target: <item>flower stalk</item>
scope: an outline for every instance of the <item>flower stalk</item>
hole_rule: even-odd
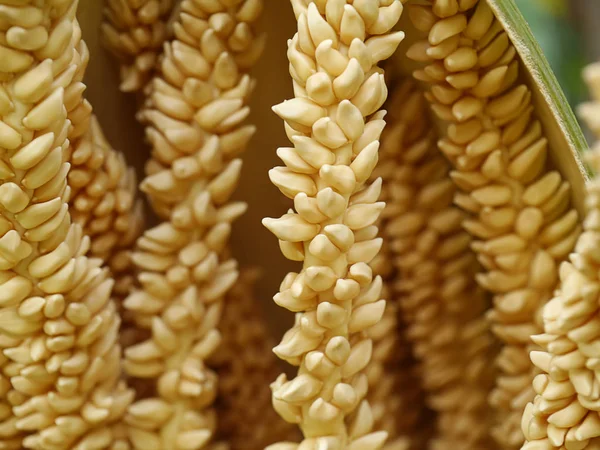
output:
[[[0,424],[0,434],[9,447],[51,450],[70,448],[79,449],[108,445],[114,440],[113,425],[119,422],[134,395],[120,381],[119,319],[114,302],[110,298],[114,282],[100,259],[86,257],[91,242],[78,224],[74,224],[67,204],[71,191],[67,183],[71,123],[68,117],[68,109],[82,91],[80,80],[82,63],[86,58],[86,52],[75,16],[78,1],[50,1],[37,6],[0,3],[6,40],[1,48],[0,79],[1,114],[0,141],[5,151],[1,157],[0,210],[1,236],[0,241],[0,327],[2,344],[2,400],[13,413]]]
[[[581,229],[577,212],[571,206],[570,185],[548,160],[549,141],[532,102],[532,91],[520,78],[523,67],[515,48],[487,1],[474,0],[462,2],[429,2],[425,5],[414,5],[409,12],[416,28],[427,36],[413,45],[406,55],[424,64],[413,75],[428,86],[427,98],[436,117],[448,131],[437,145],[453,164],[452,178],[460,190],[455,197],[455,203],[472,215],[462,222],[465,228],[475,238],[472,247],[485,271],[476,275],[477,283],[494,294],[494,307],[488,314],[493,331],[503,344],[496,362],[500,371],[490,402],[496,413],[496,425],[492,434],[502,448],[518,449],[524,440],[520,425],[521,412],[535,394],[531,384],[538,371],[529,364],[530,337],[541,332],[541,308],[551,298],[558,281],[558,266],[572,250]]]
[[[402,13],[403,5],[399,0],[382,0],[378,2],[312,1],[293,0],[292,4],[298,25],[298,33],[289,41],[288,54],[295,97],[272,108],[285,122],[286,131],[294,147],[280,148],[277,153],[285,165],[271,170],[269,174],[271,180],[285,196],[293,200],[295,209],[277,219],[265,218],[263,223],[280,241],[280,246],[286,258],[303,262],[302,272],[288,274],[274,299],[277,304],[297,313],[295,324],[274,350],[279,357],[299,367],[298,374],[292,381],[282,374],[272,385],[274,406],[283,418],[300,426],[305,438],[300,448],[321,446],[333,449],[377,449],[383,446],[387,433],[372,430],[372,412],[365,398],[369,383],[363,371],[371,357],[373,343],[365,332],[380,320],[385,308],[385,300],[381,299],[382,278],[373,275],[369,263],[378,253],[382,243],[376,223],[385,203],[378,201],[382,181],[367,182],[377,162],[380,135],[384,126],[382,106],[388,94],[382,70],[376,65],[393,54],[405,34],[391,31]],[[297,444],[280,443],[270,447],[274,449],[297,448]]]
[[[132,259],[138,272],[137,285],[123,303],[139,328],[147,331],[148,338],[125,349],[124,367],[129,376],[150,382],[149,394],[129,408],[126,419],[132,444],[135,449],[161,448],[191,450],[207,448],[216,432],[216,415],[212,406],[217,394],[217,376],[205,363],[219,345],[221,338],[218,327],[226,294],[238,279],[237,261],[228,255],[227,247],[233,221],[246,211],[246,203],[230,201],[238,181],[242,163],[240,157],[256,128],[243,124],[249,113],[248,102],[254,83],[248,72],[261,53],[265,39],[255,34],[254,25],[260,14],[262,2],[254,0],[184,1],[174,22],[175,39],[166,43],[157,74],[148,85],[147,98],[139,117],[146,126],[146,136],[152,147],[152,156],[146,166],[147,175],[140,185],[162,223],[147,230],[138,240]]]

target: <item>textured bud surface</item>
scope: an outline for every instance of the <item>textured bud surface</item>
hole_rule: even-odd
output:
[[[381,276],[384,281],[382,296],[389,299],[382,319],[367,332],[372,341],[372,357],[365,371],[369,386],[367,398],[372,410],[373,425],[374,429],[385,431],[389,434],[384,450],[417,450],[423,447],[431,435],[432,412],[427,410],[423,391],[420,380],[419,368],[412,352],[412,346],[407,337],[407,328],[398,305],[399,297],[392,292],[394,279],[397,275],[393,265],[391,249],[385,240],[381,251],[370,264],[375,274]],[[394,201],[389,197],[388,186],[390,179],[384,179],[381,199],[386,201],[386,207],[381,215],[381,221],[377,226],[385,228],[388,212],[395,210]],[[390,163],[384,163],[382,154],[383,171],[387,173],[385,169]],[[376,170],[374,174],[382,171]]]
[[[452,178],[461,191],[455,195],[455,203],[473,216],[463,222],[465,229],[477,239],[471,244],[486,272],[477,275],[478,284],[495,294],[494,307],[489,314],[493,331],[504,343],[496,362],[500,372],[490,402],[496,413],[497,422],[493,435],[502,448],[511,449],[519,448],[523,441],[520,420],[524,406],[535,396],[531,383],[537,372],[529,363],[530,336],[541,332],[541,307],[550,299],[557,284],[558,267],[571,251],[580,232],[578,214],[570,206],[570,186],[547,160],[549,143],[532,104],[532,93],[520,78],[521,65],[514,47],[486,1],[436,1],[410,6],[409,13],[417,29],[425,33],[424,39],[413,44],[408,51],[409,57],[422,63],[423,67],[413,75],[429,87],[426,95],[437,118],[444,123],[448,133],[437,144],[454,166]]]
[[[383,178],[383,196],[387,204],[382,228],[397,274],[392,287],[407,324],[406,337],[412,344],[428,406],[438,413],[436,431],[430,445],[435,449],[457,448],[472,449],[491,448],[489,429],[491,423],[487,399],[493,384],[495,346],[483,314],[489,305],[483,290],[477,287],[473,277],[479,268],[470,247],[471,238],[460,226],[466,215],[451,203],[456,189],[449,175],[449,165],[437,149],[425,98],[412,80],[400,80],[392,93],[389,109],[388,125],[383,133],[380,164],[373,174]]]
[[[600,385],[597,377],[598,369],[596,362],[600,354],[598,340],[600,336],[599,303],[600,284],[598,274],[600,259],[598,253],[600,246],[600,178],[596,178],[588,183],[586,201],[587,214],[583,224],[583,232],[579,237],[568,262],[562,263],[559,270],[560,282],[559,288],[554,297],[543,309],[543,333],[532,337],[542,350],[532,352],[530,356],[533,363],[542,373],[536,376],[532,385],[536,395],[534,400],[526,406],[521,425],[527,441],[522,450],[542,448],[555,449],[600,449]],[[593,102],[582,105],[579,110],[581,116],[596,135],[598,131],[593,113],[597,109],[598,93],[598,66],[594,64],[584,69],[584,77],[591,91]],[[588,161],[597,174],[600,169],[597,144],[587,155]]]
[[[118,343],[119,318],[110,296],[113,282],[100,259],[85,257],[91,242],[74,221],[67,204],[71,195],[71,187],[67,185],[70,137],[77,133],[76,119],[67,115],[79,102],[84,86],[80,83],[87,58],[87,52],[75,16],[77,1],[36,2],[37,6],[11,2],[0,2],[1,27],[6,36],[0,59],[0,95],[4,101],[0,115],[0,145],[5,149],[1,155],[0,208],[0,345],[2,349],[0,380],[3,416],[0,425],[0,434],[4,448],[44,450],[106,448],[117,439],[114,428],[134,396],[120,381],[120,349]]]
[[[68,182],[71,192],[69,203],[70,211],[73,221],[82,227],[85,235],[91,237],[90,256],[101,258],[108,266],[115,281],[113,293],[122,299],[128,292],[133,282],[131,270],[130,249],[142,230],[144,224],[142,200],[137,199],[137,183],[133,167],[128,167],[123,154],[112,148],[106,139],[97,118],[92,111],[92,105],[82,96],[86,87],[82,81],[89,59],[89,52],[85,43],[82,39],[78,45],[79,60],[76,73],[65,91],[65,106],[67,110],[67,117],[71,124],[68,136],[70,142],[68,162],[71,166],[68,175]]]
[[[147,91],[148,97],[140,114],[141,121],[146,124],[146,136],[152,147],[152,156],[146,167],[147,176],[140,185],[162,222],[146,231],[138,240],[132,259],[138,273],[136,286],[124,302],[124,307],[147,337],[125,349],[124,369],[138,386],[144,386],[142,398],[129,409],[126,419],[131,446],[136,449],[196,450],[209,447],[216,431],[216,415],[212,405],[217,395],[217,376],[205,363],[222,340],[218,328],[225,295],[238,279],[237,263],[230,255],[227,247],[233,221],[247,209],[245,203],[229,201],[239,179],[241,164],[240,156],[254,132],[254,127],[242,124],[249,113],[248,101],[254,84],[248,72],[261,53],[264,39],[255,35],[253,27],[261,11],[262,2],[254,0],[221,0],[209,1],[183,0],[173,25],[175,38],[165,44],[157,76],[150,81]]]
[[[362,449],[381,449],[388,433],[372,429],[371,410],[365,398],[369,380],[363,371],[370,360],[372,343],[366,331],[381,320],[386,302],[381,299],[382,278],[373,274],[369,264],[378,253],[382,243],[376,223],[385,203],[377,202],[382,181],[367,182],[377,162],[384,112],[379,110],[388,95],[382,70],[376,64],[392,55],[405,34],[391,31],[402,13],[403,5],[399,0],[345,1],[314,1],[293,0],[292,5],[297,19],[298,31],[288,44],[288,55],[295,97],[272,108],[285,122],[286,131],[294,147],[278,149],[278,155],[286,165],[269,171],[270,178],[283,194],[294,201],[294,210],[278,219],[265,218],[263,224],[275,234],[286,257],[303,262],[302,272],[288,274],[274,299],[277,304],[298,313],[295,324],[274,350],[279,357],[299,367],[298,376],[289,381],[283,373],[272,385],[274,407],[285,420],[299,424],[306,439],[300,444],[276,443],[271,449],[295,448]]]
[[[246,269],[241,271],[239,280],[229,293],[226,300],[220,327],[223,340],[221,347],[212,357],[210,362],[215,368],[219,377],[219,391],[215,406],[218,418],[218,435],[227,442],[232,450],[261,449],[279,440],[296,439],[298,432],[297,428],[278,417],[271,406],[271,394],[269,384],[278,371],[278,361],[271,351],[273,343],[267,332],[267,327],[258,300],[253,293],[255,281],[259,275],[256,270]]]
[[[90,119],[90,126],[83,136],[75,141],[70,159],[71,167],[68,178],[71,191],[70,205],[74,222],[82,226],[84,233],[91,238],[90,255],[104,260],[110,269],[115,282],[113,293],[117,296],[124,298],[133,284],[131,248],[143,229],[144,222],[142,201],[137,196],[137,183],[134,169],[128,166],[123,154],[113,149],[107,141],[96,117],[92,115]]]
[[[167,21],[172,11],[174,0],[107,0],[104,12],[105,21],[102,25],[102,32],[105,44],[117,57],[120,61],[121,69],[121,82],[120,89],[125,92],[140,91],[149,80],[157,64],[158,56],[165,41],[169,36]],[[195,18],[193,16],[188,19],[193,22]]]

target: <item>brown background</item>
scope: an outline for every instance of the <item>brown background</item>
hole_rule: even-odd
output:
[[[291,83],[287,70],[286,42],[294,34],[295,22],[289,1],[280,0],[266,0],[261,27],[268,35],[266,50],[253,73],[259,81],[253,96],[251,121],[258,126],[258,131],[244,157],[243,175],[236,197],[249,203],[249,210],[235,225],[232,245],[235,254],[242,265],[259,265],[263,270],[263,275],[257,288],[257,301],[265,311],[273,334],[278,337],[289,327],[293,319],[292,314],[274,304],[272,298],[285,274],[291,270],[298,270],[298,265],[285,260],[279,249],[276,238],[265,229],[260,222],[264,216],[277,217],[292,205],[269,181],[267,171],[282,162],[275,155],[277,146],[287,146],[288,142],[283,129],[283,122],[271,112],[271,106],[292,96]],[[108,138],[115,148],[124,152],[129,163],[136,166],[140,175],[143,164],[148,155],[148,149],[143,140],[141,129],[135,120],[136,100],[134,96],[123,94],[118,91],[118,73],[116,64],[111,56],[101,45],[99,30],[103,0],[89,0],[80,2],[79,15],[84,37],[90,49],[91,58],[86,77],[87,90],[86,95],[93,105]]]

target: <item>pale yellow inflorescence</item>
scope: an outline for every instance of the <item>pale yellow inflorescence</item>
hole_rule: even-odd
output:
[[[232,450],[263,449],[268,445],[277,441],[296,438],[299,433],[297,427],[284,421],[276,413],[271,406],[271,392],[268,385],[279,372],[278,361],[271,350],[274,343],[269,335],[268,325],[259,305],[260,301],[254,295],[254,285],[260,274],[257,269],[246,269],[241,271],[239,279],[227,296],[220,328],[223,339],[219,351],[214,354],[209,362],[217,371],[219,378],[219,387],[218,396],[215,406],[217,412],[219,437],[228,443]]]
[[[426,435],[429,431],[424,422],[430,419],[425,407],[423,393],[420,387],[416,365],[411,353],[411,347],[405,336],[405,328],[399,319],[398,305],[385,283],[382,294],[389,299],[382,319],[368,331],[368,336],[373,342],[373,351],[371,360],[365,371],[368,381],[368,392],[367,399],[372,410],[374,424],[372,428],[389,433],[384,450],[405,450],[422,448]]]
[[[4,38],[0,50],[0,146],[4,149],[0,162],[0,329],[0,391],[2,415],[0,429],[3,448],[50,450],[108,448],[114,440],[112,424],[119,421],[134,395],[119,381],[120,371],[120,349],[117,342],[120,321],[110,297],[113,281],[99,259],[85,257],[91,242],[78,224],[74,224],[67,204],[72,190],[67,184],[69,145],[68,134],[74,132],[66,112],[83,90],[77,78],[87,55],[75,17],[77,0],[50,0],[32,5],[27,2],[0,1],[0,16]]]
[[[136,449],[194,450],[208,447],[216,430],[216,417],[212,404],[217,394],[216,375],[204,363],[219,345],[221,339],[218,327],[225,295],[238,279],[237,262],[228,255],[227,247],[232,222],[246,210],[245,202],[230,202],[240,174],[241,161],[238,157],[254,133],[254,126],[242,125],[249,113],[248,100],[254,84],[248,72],[260,54],[264,40],[256,35],[253,27],[261,11],[262,0],[183,0],[174,25],[175,39],[165,45],[164,54],[159,63],[159,74],[149,83],[148,98],[139,118],[147,124],[146,135],[152,146],[152,157],[146,167],[148,175],[140,185],[163,222],[143,233],[131,258],[138,270],[138,285],[124,301],[124,306],[139,327],[147,331],[149,338],[126,349],[124,367],[129,376],[149,380],[152,385],[151,394],[131,406],[126,417],[131,445]]]
[[[89,52],[83,40],[77,45],[80,60],[72,80],[66,91],[65,107],[72,126],[67,136],[70,142],[68,161],[71,165],[68,177],[68,183],[71,190],[69,205],[73,221],[82,226],[84,233],[91,238],[90,256],[103,259],[109,267],[116,284],[112,293],[122,297],[126,295],[133,282],[131,270],[130,252],[132,245],[143,229],[143,210],[140,198],[136,200],[137,186],[134,168],[128,167],[123,154],[113,149],[106,139],[99,123],[92,111],[92,105],[82,96],[86,87],[82,81],[89,59]]]
[[[368,330],[368,335],[373,341],[373,350],[371,360],[365,371],[368,381],[368,393],[367,397],[373,413],[374,429],[386,431],[389,435],[384,450],[422,449],[431,434],[432,413],[426,408],[424,393],[420,384],[420,377],[418,365],[412,354],[412,345],[407,339],[406,333],[407,329],[402,316],[398,296],[393,291],[393,284],[398,275],[393,263],[393,257],[388,239],[384,239],[381,250],[370,264],[374,274],[383,278],[382,298],[388,299],[382,319]],[[377,226],[385,231],[385,227],[398,209],[392,196],[390,186],[393,170],[397,167],[395,161],[384,150],[379,157],[378,167],[373,171],[369,180],[373,181],[382,176],[383,182],[380,198],[386,205],[380,216]],[[386,67],[386,78],[389,75]]]
[[[423,392],[420,385],[416,362],[412,355],[412,347],[406,339],[406,328],[402,322],[397,300],[391,291],[391,285],[396,275],[391,259],[390,249],[385,240],[380,251],[370,264],[374,274],[383,278],[382,298],[388,299],[382,319],[367,331],[369,337],[374,342],[371,359],[365,371],[368,382],[368,391],[367,398],[373,414],[373,429],[387,431],[389,435],[383,450],[405,450],[422,448],[430,429],[425,425],[431,418],[425,407]],[[381,200],[387,202],[388,198],[385,180],[382,187]],[[386,206],[379,219],[385,218],[390,205],[386,202]],[[378,178],[372,175],[371,180]],[[381,227],[381,219],[377,226]]]
[[[455,448],[470,449],[492,448],[489,433],[491,423],[487,399],[493,385],[495,346],[483,314],[488,305],[484,292],[475,284],[474,275],[478,269],[476,258],[470,249],[471,237],[460,226],[466,215],[451,203],[456,190],[449,174],[449,165],[437,148],[425,97],[412,80],[400,80],[393,92],[389,107],[388,126],[382,136],[380,164],[374,173],[384,179],[385,218],[382,230],[397,271],[393,288],[407,325],[406,336],[420,365],[420,381],[427,395],[427,405],[437,413],[437,425],[430,447],[437,449]]]
[[[543,309],[544,333],[533,337],[543,350],[531,352],[531,360],[543,372],[534,379],[533,386],[537,394],[534,401],[526,406],[521,425],[527,441],[522,448],[526,450],[548,449],[575,450],[600,448],[600,384],[598,380],[600,351],[598,345],[600,334],[599,305],[600,283],[599,275],[600,261],[600,177],[596,176],[587,186],[586,208],[587,216],[583,223],[583,230],[569,259],[560,266],[560,286],[556,295]],[[592,101],[580,106],[579,113],[596,136],[600,136],[597,119],[598,103],[600,99],[600,64],[589,65],[584,71],[584,76],[592,95]],[[597,174],[600,170],[600,148],[597,143],[586,156]]]
[[[133,283],[131,250],[136,239],[142,232],[144,223],[142,199],[137,198],[137,184],[134,168],[128,166],[123,154],[110,146],[96,117],[92,115],[90,119],[90,126],[83,136],[75,142],[69,161],[72,165],[67,179],[72,192],[70,202],[73,221],[83,227],[83,232],[91,238],[90,256],[102,258],[110,269],[115,282],[113,294],[122,298],[127,295]]]
[[[105,21],[102,25],[102,32],[106,45],[120,60],[120,74],[121,80],[120,89],[125,92],[133,92],[141,90],[150,79],[155,68],[164,43],[169,37],[168,22],[175,0],[106,0],[106,6],[104,10]],[[194,21],[195,17],[191,16],[184,16],[183,20]]]
[[[278,443],[269,448],[275,450],[325,448],[331,450],[380,449],[384,444],[387,433],[374,431],[372,411],[366,399],[368,380],[363,371],[372,356],[372,341],[365,332],[381,320],[386,302],[380,298],[382,279],[374,276],[368,263],[377,255],[382,243],[376,223],[385,203],[377,202],[382,180],[366,183],[377,162],[380,135],[384,125],[384,111],[378,111],[388,95],[382,70],[376,65],[393,54],[405,34],[390,31],[399,19],[404,7],[399,0],[292,0],[299,30],[287,45],[295,98],[275,106],[274,110],[285,122],[286,132],[295,147],[279,149],[277,153],[286,166],[270,170],[270,179],[285,196],[294,200],[295,210],[277,219],[266,219],[262,222],[275,234],[286,258],[303,262],[302,272],[287,274],[274,300],[277,304],[297,313],[295,324],[274,350],[279,357],[299,367],[298,375],[289,382],[283,373],[272,385],[274,407],[286,421],[299,424],[305,438],[302,443]]]
[[[428,36],[410,47],[407,56],[425,64],[424,68],[415,72],[414,76],[428,86],[427,97],[436,116],[447,128],[445,137],[439,141],[439,147],[453,164],[452,178],[462,192],[455,195],[455,202],[473,216],[462,224],[477,240],[471,244],[486,272],[477,275],[478,284],[494,293],[494,307],[489,314],[493,331],[504,343],[496,363],[500,371],[490,402],[496,413],[497,424],[492,435],[504,449],[518,449],[523,441],[520,422],[522,410],[535,394],[531,384],[537,372],[529,362],[530,337],[541,332],[541,307],[550,299],[558,281],[558,266],[571,251],[580,232],[578,215],[570,206],[569,184],[547,164],[548,142],[534,111],[531,90],[519,80],[520,63],[514,47],[485,0],[436,0],[413,6],[408,11],[416,28]]]

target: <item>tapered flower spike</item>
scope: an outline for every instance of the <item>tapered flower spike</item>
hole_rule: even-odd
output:
[[[269,449],[324,448],[332,450],[381,449],[388,433],[372,430],[372,412],[366,400],[368,381],[363,371],[370,359],[372,343],[365,332],[382,318],[386,301],[381,299],[381,277],[374,277],[368,264],[378,253],[382,242],[375,224],[385,204],[378,201],[380,182],[366,183],[376,163],[384,112],[379,110],[388,95],[382,71],[376,64],[392,55],[404,34],[390,31],[399,19],[403,6],[399,0],[353,2],[325,0],[316,2],[296,0],[292,3],[298,24],[298,32],[288,43],[288,57],[296,97],[272,108],[285,122],[286,130],[294,148],[279,148],[278,154],[286,166],[273,168],[268,175],[284,195],[294,200],[294,210],[278,219],[265,218],[263,224],[275,234],[286,257],[303,262],[302,272],[288,274],[274,299],[277,304],[298,313],[294,327],[288,331],[274,351],[281,358],[299,367],[298,376],[289,381],[283,373],[272,385],[274,407],[284,419],[300,426],[306,439],[300,444],[281,443],[272,445]]]
[[[241,271],[239,280],[229,293],[226,300],[220,327],[223,341],[219,351],[212,356],[210,364],[215,367],[219,377],[219,390],[216,405],[219,436],[230,445],[231,449],[263,449],[268,445],[281,440],[296,439],[298,434],[297,427],[284,421],[275,412],[271,406],[270,382],[278,373],[278,361],[271,351],[273,343],[268,334],[268,326],[261,312],[259,302],[253,292],[255,282],[260,275],[257,269],[246,269]]]
[[[406,338],[412,343],[428,405],[437,413],[436,429],[430,446],[435,449],[457,448],[466,449],[492,448],[489,433],[491,420],[486,401],[493,384],[495,347],[483,314],[488,304],[483,291],[476,286],[473,276],[479,268],[470,247],[471,238],[460,226],[466,215],[451,203],[456,190],[449,176],[449,166],[436,147],[425,99],[413,80],[400,80],[393,91],[389,106],[388,124],[382,136],[380,163],[373,175],[383,178],[382,196],[387,204],[383,214],[382,234],[389,247],[393,264],[397,271],[393,288],[407,325]]]
[[[122,345],[139,340],[140,331],[130,324],[126,314],[123,316],[122,303],[133,285],[133,269],[131,259],[131,251],[136,239],[142,232],[144,223],[142,200],[137,198],[137,184],[134,168],[128,167],[123,155],[110,146],[95,115],[92,106],[83,96],[85,86],[82,81],[89,61],[89,52],[85,43],[82,39],[78,44],[79,64],[67,91],[65,105],[71,126],[67,136],[70,142],[67,154],[67,160],[71,166],[67,179],[71,191],[69,206],[73,222],[82,226],[84,234],[91,238],[89,256],[101,258],[108,267],[115,282],[112,293],[117,303],[118,311],[125,323],[121,326],[119,338]]]
[[[105,44],[117,57],[120,61],[120,76],[121,80],[120,89],[124,92],[135,92],[143,88],[150,79],[157,65],[157,61],[163,45],[170,35],[167,23],[175,2],[174,0],[107,0],[104,12],[105,20],[102,26],[102,33]],[[193,15],[189,20],[194,21]]]
[[[116,283],[112,293],[122,299],[128,294],[133,282],[131,250],[136,239],[142,232],[144,221],[142,199],[136,198],[137,184],[134,168],[128,166],[122,153],[112,148],[106,139],[96,117],[92,115],[90,127],[82,137],[74,142],[72,154],[70,158],[71,168],[68,179],[72,191],[70,202],[74,222],[82,226],[85,234],[91,238],[90,255],[105,260]]]
[[[254,133],[254,127],[242,124],[249,113],[248,102],[254,83],[248,72],[261,53],[264,39],[255,35],[254,25],[261,11],[261,0],[183,0],[173,26],[176,38],[165,45],[159,73],[149,84],[148,99],[138,118],[147,124],[146,135],[152,146],[152,157],[147,165],[147,176],[140,185],[163,223],[146,231],[138,240],[132,259],[138,271],[138,284],[123,304],[137,325],[148,332],[150,337],[125,349],[124,367],[129,376],[147,381],[151,388],[147,397],[130,406],[126,417],[131,445],[136,449],[196,450],[210,446],[216,429],[216,416],[212,406],[217,394],[217,377],[205,363],[221,342],[218,326],[226,294],[238,278],[237,262],[228,255],[227,247],[233,221],[245,212],[246,204],[230,201],[240,175],[241,161],[238,157]]]
[[[570,186],[557,171],[551,170],[547,158],[549,144],[532,105],[532,93],[519,76],[521,65],[513,45],[485,0],[437,1],[411,6],[409,12],[416,28],[426,34],[426,38],[411,46],[407,55],[425,65],[413,75],[428,86],[427,97],[435,114],[447,130],[446,136],[439,141],[439,148],[450,160],[455,169],[451,176],[461,191],[455,195],[455,202],[474,217],[463,222],[467,231],[478,239],[471,244],[486,272],[477,275],[478,284],[495,294],[494,307],[489,314],[493,331],[504,343],[497,361],[500,372],[490,402],[495,411],[497,423],[493,433],[495,440],[505,449],[518,449],[524,440],[519,421],[524,407],[535,395],[531,384],[537,372],[529,363],[530,336],[541,332],[541,307],[550,299],[558,281],[558,267],[571,251],[580,232],[578,213],[570,207]]]
[[[115,440],[112,425],[119,421],[133,396],[120,381],[120,349],[118,345],[119,318],[110,297],[113,281],[99,259],[90,259],[85,256],[91,242],[79,225],[73,223],[67,203],[71,192],[67,184],[70,122],[67,118],[68,105],[81,89],[76,74],[85,57],[80,30],[75,18],[77,1],[43,1],[42,6],[16,5],[14,1],[0,2],[5,36],[0,55],[0,145],[5,149],[1,157],[0,212],[0,340],[2,349],[0,382],[3,413],[0,434],[4,448],[20,448],[44,450],[106,448]]]
[[[373,351],[372,358],[365,372],[368,379],[369,388],[367,399],[372,410],[375,429],[388,432],[388,439],[383,450],[418,449],[423,448],[430,431],[426,424],[431,418],[425,407],[424,398],[410,344],[405,337],[406,328],[400,321],[400,314],[396,301],[386,282],[382,292],[384,297],[392,299],[387,304],[382,320],[370,329],[368,333],[373,342]],[[391,266],[390,258],[385,258],[387,266]],[[385,253],[385,245],[378,258]],[[374,266],[374,273],[381,275]]]
[[[82,226],[84,233],[91,238],[90,256],[100,258],[106,262],[115,281],[114,294],[123,299],[133,283],[131,269],[130,252],[132,245],[143,229],[143,207],[140,199],[136,199],[137,185],[134,168],[128,167],[123,155],[110,146],[97,119],[93,113],[91,104],[83,97],[85,86],[82,81],[89,59],[89,52],[85,43],[82,39],[77,46],[80,59],[76,73],[67,89],[66,101],[67,117],[72,124],[67,136],[70,142],[68,161],[71,166],[68,176],[68,181],[71,191],[69,205],[73,221]]]
[[[544,333],[533,337],[534,341],[540,345],[541,350],[532,352],[530,356],[532,361],[542,372],[534,380],[533,386],[536,392],[535,400],[528,404],[522,417],[522,428],[528,442],[521,449],[526,450],[542,448],[553,449],[573,448],[590,450],[600,448],[600,382],[597,378],[598,369],[596,362],[600,356],[597,342],[600,335],[600,327],[598,321],[600,310],[599,296],[600,292],[599,274],[600,224],[600,176],[588,183],[586,199],[587,214],[583,224],[583,230],[569,259],[560,266],[560,286],[555,296],[543,309]],[[583,71],[593,100],[580,106],[579,111],[582,118],[598,138],[600,133],[594,113],[598,108],[600,77],[599,64],[592,64]],[[588,161],[596,174],[600,173],[600,148],[597,144],[586,154]]]

